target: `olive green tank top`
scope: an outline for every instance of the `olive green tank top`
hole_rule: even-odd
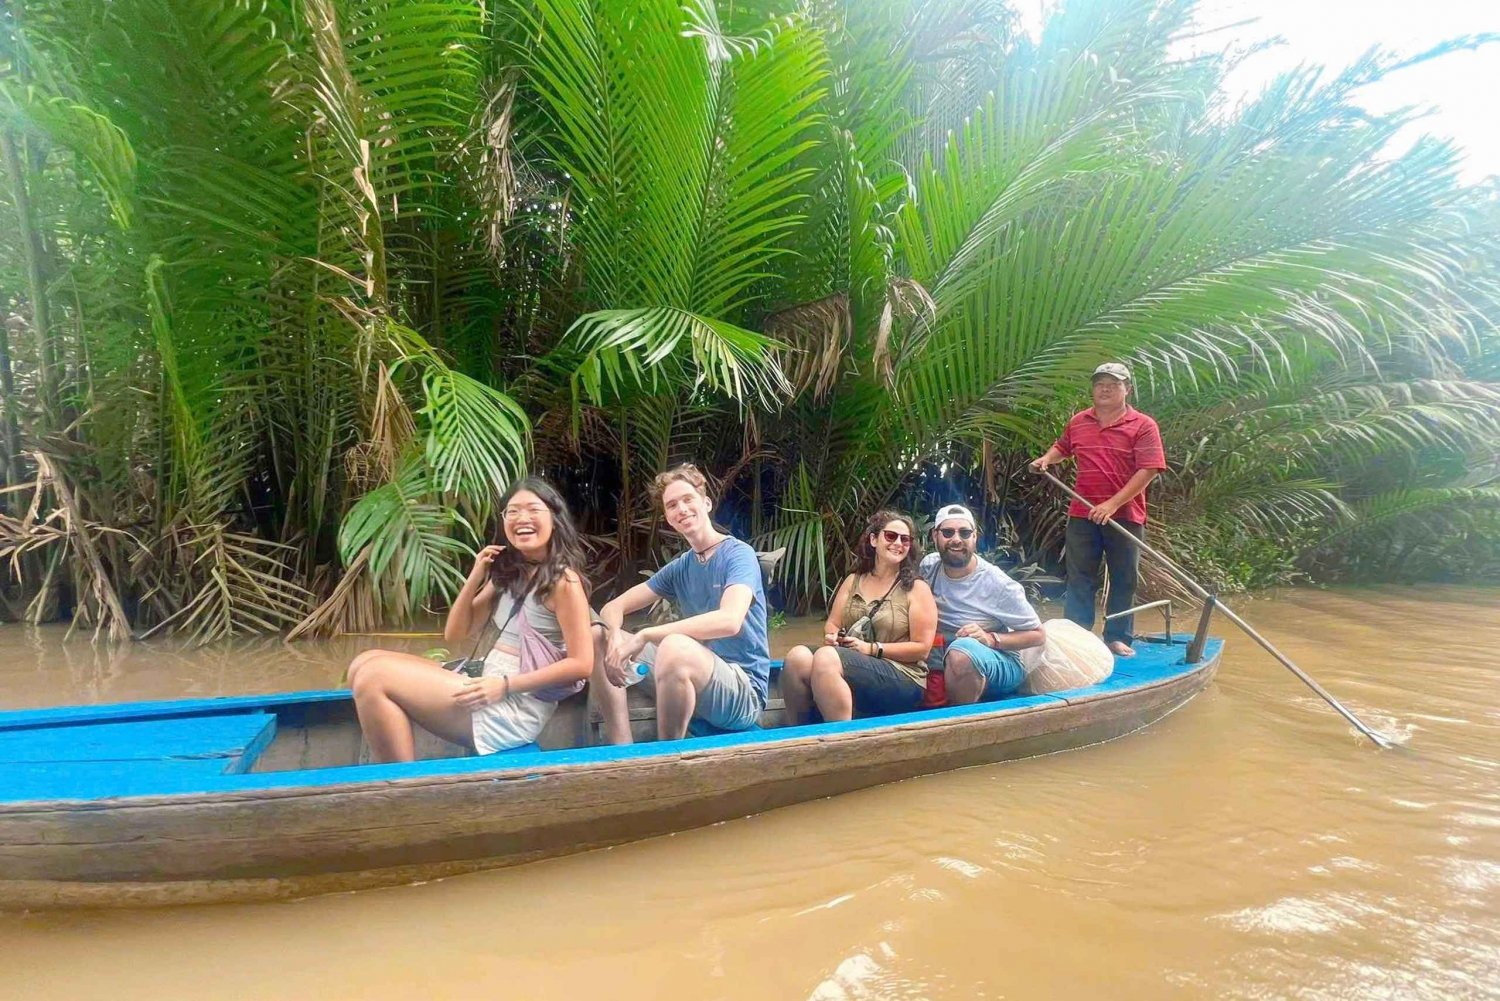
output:
[[[852,575],[853,579],[840,624],[846,628],[868,614],[871,605],[879,604],[873,619],[875,641],[884,644],[910,641],[909,591],[897,586],[892,589],[884,600],[865,598],[859,589],[864,575]],[[925,685],[928,671],[925,662],[903,662],[888,658],[883,659],[919,684]]]

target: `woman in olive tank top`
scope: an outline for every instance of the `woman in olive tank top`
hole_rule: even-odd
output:
[[[790,726],[806,723],[814,705],[824,720],[829,722],[917,710],[925,694],[927,657],[937,626],[937,609],[929,586],[918,574],[919,559],[913,519],[893,511],[880,511],[869,520],[859,546],[857,572],[844,579],[834,598],[825,625],[825,644],[816,650],[801,645],[787,652],[780,684]]]

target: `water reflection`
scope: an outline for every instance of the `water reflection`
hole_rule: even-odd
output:
[[[36,705],[181,698],[339,687],[348,661],[360,650],[380,646],[420,653],[444,645],[439,633],[408,633],[374,636],[350,636],[313,642],[287,643],[275,638],[256,637],[199,647],[165,639],[124,645],[93,644],[86,635],[67,636],[63,626],[32,628],[0,625],[0,707],[13,708]]]

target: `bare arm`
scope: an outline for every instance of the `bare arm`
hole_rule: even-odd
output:
[[[599,617],[613,632],[621,629],[626,616],[649,606],[662,598],[645,581],[634,586],[604,605],[600,610]]]
[[[636,636],[647,642],[658,642],[667,635],[680,634],[702,641],[731,637],[739,633],[754,599],[754,593],[748,585],[732,584],[724,589],[719,608],[705,613],[657,626],[650,626],[637,632]]]
[[[470,635],[475,623],[481,623],[489,616],[494,600],[494,587],[489,578],[489,568],[494,558],[502,551],[502,547],[492,545],[482,548],[476,555],[475,562],[452,606],[445,622],[444,639],[450,646],[460,644]]]
[[[937,609],[931,590],[925,580],[918,579],[913,584],[908,596],[909,620],[909,640],[882,645],[884,657],[903,663],[920,663],[926,659],[932,647],[937,625]]]
[[[605,625],[606,645],[604,663],[606,676],[617,686],[623,683],[625,662],[635,657],[647,643],[640,635],[626,632],[623,628],[624,618],[631,613],[649,606],[662,598],[646,581],[634,586],[601,607],[599,618]]]
[[[1039,472],[1068,458],[1054,445],[1049,450],[1030,464],[1033,471]]]
[[[993,649],[1012,652],[1040,646],[1045,643],[1046,636],[1042,627],[1028,630],[1005,632],[986,632],[984,641]]]
[[[964,624],[955,633],[955,638],[972,638],[994,649],[1008,651],[1021,650],[1042,645],[1046,638],[1039,618],[1027,598],[1021,585],[997,569],[991,568],[991,587],[986,599],[993,611],[985,624],[972,622]]]
[[[445,621],[444,640],[450,646],[461,643],[470,637],[476,624],[482,624],[488,617],[493,607],[495,592],[494,583],[487,581],[472,595],[461,590]]]
[[[841,583],[835,594],[829,607],[829,613],[824,625],[824,634],[825,643],[831,644],[835,642],[838,630],[843,627],[843,611],[846,607],[850,590],[853,586],[855,576],[850,574]]]

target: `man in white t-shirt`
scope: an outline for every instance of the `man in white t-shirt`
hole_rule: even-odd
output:
[[[1017,691],[1026,678],[1017,651],[1042,645],[1046,639],[1038,616],[1027,600],[1022,586],[976,553],[978,538],[975,518],[965,506],[954,504],[941,508],[936,517],[931,537],[936,551],[923,558],[920,571],[931,587],[938,609],[938,630],[946,642],[941,664],[929,663],[930,670],[944,670],[948,704],[966,704],[997,699]]]

